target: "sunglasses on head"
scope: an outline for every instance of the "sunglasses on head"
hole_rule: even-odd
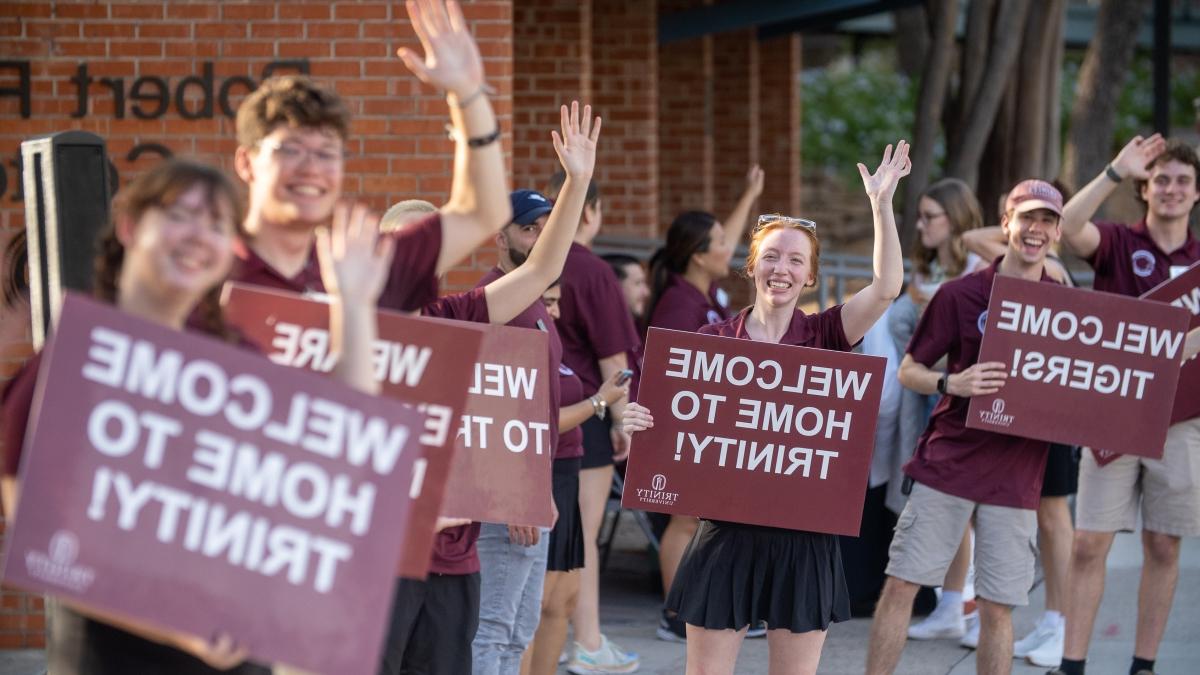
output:
[[[780,222],[801,227],[815,234],[817,226],[815,222],[807,219],[793,217],[780,214],[763,214],[758,217],[757,224],[755,229],[757,230],[776,222]]]

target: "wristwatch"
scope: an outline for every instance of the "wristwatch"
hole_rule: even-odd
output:
[[[598,396],[594,395],[588,398],[593,407],[594,415],[601,420],[605,419],[608,405],[607,402]]]
[[[937,392],[944,395],[947,394],[948,379],[949,375],[945,373],[937,380]]]

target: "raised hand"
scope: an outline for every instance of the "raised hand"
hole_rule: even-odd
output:
[[[764,185],[765,174],[763,170],[759,165],[755,164],[748,171],[746,177],[746,187],[745,192],[755,198],[761,195]]]
[[[590,178],[594,169],[597,143],[602,121],[598,116],[593,119],[590,105],[584,105],[581,121],[578,101],[572,101],[570,109],[564,104],[560,109],[561,136],[558,131],[551,131],[554,148],[567,175],[578,178]]]
[[[379,237],[379,218],[364,205],[341,202],[335,206],[331,227],[317,229],[317,250],[323,282],[327,292],[345,301],[374,305],[388,278],[394,249],[394,239],[388,236]]]
[[[886,148],[881,162],[874,174],[870,174],[866,166],[861,163],[857,165],[864,184],[866,194],[874,200],[890,200],[893,196],[900,179],[910,173],[912,166],[909,156],[909,144],[902,139],[896,145],[894,153],[891,143]]]
[[[1122,178],[1147,179],[1149,175],[1148,165],[1166,149],[1167,142],[1160,134],[1156,133],[1150,137],[1135,136],[1130,142],[1125,145],[1112,162],[1112,167]]]
[[[405,4],[412,24],[424,51],[424,58],[407,48],[400,48],[396,53],[421,81],[454,94],[460,99],[473,95],[484,83],[483,64],[478,48],[467,27],[459,4],[453,0],[408,0]]]

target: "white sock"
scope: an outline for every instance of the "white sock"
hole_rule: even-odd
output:
[[[1065,618],[1060,612],[1052,610],[1046,610],[1043,615],[1039,623],[1045,626],[1053,628],[1057,630],[1063,628],[1065,625]]]
[[[939,608],[945,606],[953,608],[958,614],[962,613],[962,591],[948,591],[943,589],[938,605]]]

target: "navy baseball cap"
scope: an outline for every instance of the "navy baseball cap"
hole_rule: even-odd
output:
[[[553,203],[540,193],[534,190],[526,189],[512,191],[510,198],[513,215],[513,223],[524,225],[533,224],[539,217],[552,211]]]

